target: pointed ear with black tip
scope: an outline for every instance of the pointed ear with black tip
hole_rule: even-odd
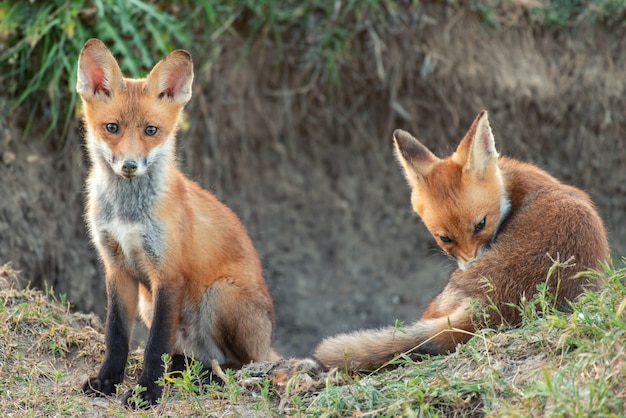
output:
[[[418,183],[422,183],[424,178],[430,173],[433,168],[440,160],[426,147],[410,134],[404,130],[396,129],[393,134],[395,149],[395,154],[398,161],[403,168],[404,173],[409,185],[414,186]]]
[[[103,42],[97,39],[90,39],[84,45],[79,56],[78,65],[76,90],[83,99],[111,97],[115,92],[124,88],[125,84],[123,75],[116,60]]]
[[[153,94],[159,99],[166,100],[183,105],[187,103],[190,99],[192,94],[193,70],[193,64],[191,56],[187,51],[181,50],[175,50],[154,66],[147,78],[146,90]]]

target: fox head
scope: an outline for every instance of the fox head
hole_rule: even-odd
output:
[[[411,201],[413,208],[435,239],[442,250],[456,259],[460,268],[464,270],[474,261],[478,259],[494,240],[499,228],[509,211],[510,204],[502,175],[498,165],[498,156],[486,111],[482,111],[476,118],[454,153],[445,159],[440,159],[410,134],[398,129],[394,133],[395,154],[403,170],[412,192]]]
[[[103,43],[96,39],[89,39],[83,47],[78,61],[77,90],[82,100],[84,117],[87,131],[87,145],[95,164],[103,163],[109,166],[114,173],[125,178],[139,177],[147,173],[150,167],[173,159],[175,151],[174,140],[180,113],[185,104],[190,100],[193,77],[193,66],[190,54],[182,50],[173,51],[162,60],[156,64],[145,79],[128,79],[124,77],[116,60]]]

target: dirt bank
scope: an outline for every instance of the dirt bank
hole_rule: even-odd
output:
[[[484,30],[476,15],[460,11],[448,17],[444,10],[432,9],[425,14],[400,17],[386,30],[360,30],[360,50],[346,58],[340,73],[341,90],[330,91],[317,87],[325,65],[303,61],[306,46],[285,43],[285,59],[279,60],[274,45],[260,41],[242,58],[243,41],[233,36],[213,62],[197,57],[194,97],[188,107],[189,128],[178,135],[182,168],[236,211],[244,221],[260,253],[277,311],[277,349],[285,355],[307,355],[321,337],[341,331],[415,319],[426,301],[443,285],[451,263],[440,256],[431,239],[409,208],[409,192],[390,150],[393,128],[407,129],[442,155],[453,149],[479,110],[488,109],[500,153],[536,163],[563,180],[587,190],[596,201],[608,227],[616,259],[626,253],[626,124],[625,35],[616,31],[538,33],[527,27]],[[39,286],[47,282],[81,309],[103,313],[104,285],[93,249],[89,246],[82,218],[82,187],[86,171],[77,124],[63,148],[37,144],[23,145],[17,126],[5,130],[0,142],[5,160],[0,163],[0,262],[11,261]]]

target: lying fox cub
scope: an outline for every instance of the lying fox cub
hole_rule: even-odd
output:
[[[587,281],[579,272],[598,267],[600,262],[609,260],[609,250],[605,228],[589,196],[579,189],[563,184],[538,167],[498,155],[486,111],[482,111],[477,117],[454,153],[446,159],[440,159],[407,132],[399,130],[394,131],[395,152],[412,192],[412,206],[441,248],[458,262],[458,269],[453,272],[445,289],[432,300],[419,320],[401,331],[393,327],[349,333],[326,339],[315,349],[314,358],[325,366],[351,370],[370,369],[383,364],[396,354],[411,351],[416,353],[439,354],[453,350],[458,343],[466,342],[477,325],[472,319],[476,309],[475,300],[484,307],[487,303],[495,303],[499,313],[490,316],[510,324],[520,323],[519,313],[509,304],[519,304],[523,297],[530,298],[537,290],[537,285],[545,281],[553,262],[549,255],[565,260],[574,257],[575,267],[562,270],[560,284],[553,276],[547,284],[562,307],[581,293]],[[484,277],[492,281],[488,292],[484,285]]]

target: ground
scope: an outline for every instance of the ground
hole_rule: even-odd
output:
[[[373,372],[348,375],[339,370],[324,370],[309,359],[285,359],[272,363],[253,363],[236,372],[213,368],[225,381],[224,386],[203,386],[198,383],[199,368],[192,365],[179,377],[166,376],[164,396],[157,406],[134,412],[122,406],[119,395],[103,398],[87,398],[80,389],[87,376],[94,374],[103,358],[104,348],[101,322],[92,314],[71,313],[65,300],[55,300],[53,294],[31,289],[16,290],[18,274],[10,265],[0,266],[0,409],[5,416],[27,417],[70,416],[106,417],[137,416],[171,417],[190,416],[213,417],[234,416],[249,417],[272,416],[454,416],[472,417],[495,416],[595,416],[621,416],[626,398],[626,353],[624,349],[626,293],[626,268],[606,272],[606,288],[598,294],[586,293],[573,307],[574,313],[555,312],[539,298],[536,304],[524,305],[523,327],[512,330],[484,330],[448,356],[409,358],[404,354],[397,355],[385,368]],[[142,347],[131,352],[120,394],[134,387],[141,365]]]

